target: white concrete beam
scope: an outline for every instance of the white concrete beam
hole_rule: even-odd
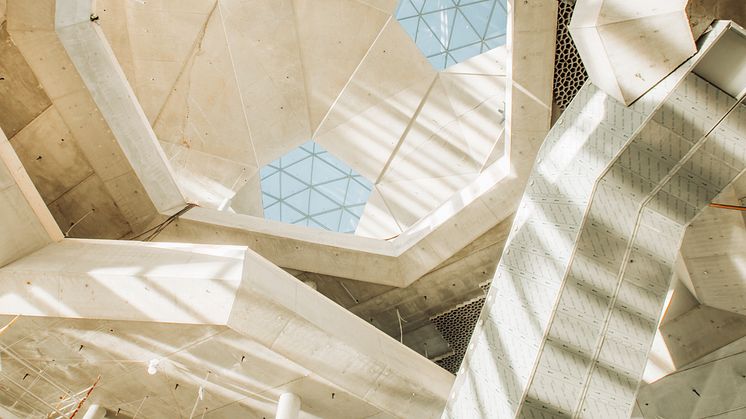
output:
[[[243,336],[252,339],[375,407],[395,416],[433,418],[439,416],[453,381],[452,375],[312,289],[273,264],[243,247],[67,239],[51,245],[0,269],[0,313],[28,316],[120,320],[183,324],[226,325]]]
[[[186,204],[152,128],[100,28],[91,18],[94,11],[93,0],[74,0],[56,2],[55,30],[70,59],[73,63],[90,94],[128,160],[139,162],[132,165],[156,208],[163,213],[173,213],[183,208]]]
[[[0,267],[56,241],[62,240],[62,233],[47,208],[2,130],[0,130],[0,232]]]
[[[691,72],[729,26],[722,22],[711,34],[700,52],[628,109],[590,83],[584,87],[546,139],[514,223],[513,228],[444,417],[536,417],[549,416],[629,418],[657,325],[685,227],[701,209],[746,168],[746,107]]]

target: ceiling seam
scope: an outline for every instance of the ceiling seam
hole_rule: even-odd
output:
[[[157,114],[153,121],[153,126],[155,126],[160,120],[162,114],[176,89],[175,88],[183,76],[189,65],[190,61],[192,61],[196,55],[198,50],[202,49],[202,45],[208,24],[212,17],[217,6],[217,0],[216,0],[211,10],[207,15],[204,23],[194,42],[189,54],[187,55],[177,76],[174,82],[170,87],[169,92]]]
[[[345,84],[327,110],[323,118],[319,122],[318,126],[314,128],[312,135],[312,139],[314,139],[325,122],[336,106],[340,99],[342,97],[363,64],[389,24],[392,20],[392,16],[389,16],[368,48],[349,77]]]
[[[420,114],[426,103],[428,98],[440,75],[436,74],[422,98],[419,104],[404,130],[391,154],[374,183],[375,184],[379,184],[388,170],[393,160],[398,153],[405,139],[409,133],[414,123]]]
[[[303,58],[303,51],[299,31],[299,26],[298,24],[299,20],[297,11],[295,6],[296,2],[291,0],[290,4],[293,14],[294,26],[293,30],[294,30],[296,41],[301,74],[303,78],[304,98],[304,102],[305,104],[308,133],[313,137],[313,133],[311,133],[311,119],[310,98],[308,86],[308,79]]]
[[[246,108],[246,103],[244,99],[244,95],[241,88],[238,77],[238,74],[232,52],[231,43],[229,40],[224,18],[220,4],[221,0],[217,0],[216,4],[217,10],[219,15],[230,62],[234,77],[234,81],[236,85],[236,89],[241,103],[241,109],[245,124],[249,134],[249,140],[254,156],[254,161],[257,168],[261,167],[260,166],[252,135],[251,129]]]

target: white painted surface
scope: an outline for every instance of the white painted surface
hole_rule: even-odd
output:
[[[644,1],[596,0],[577,0],[570,30],[591,81],[611,96],[628,106],[658,83],[697,51],[685,11],[686,0],[648,0]]]
[[[283,393],[280,397],[278,402],[277,407],[276,419],[298,419],[299,414],[301,407],[301,400],[296,394],[290,393]]]
[[[87,409],[82,419],[103,419],[106,414],[106,409],[98,404],[90,404]]]

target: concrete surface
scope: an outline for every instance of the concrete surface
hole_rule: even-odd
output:
[[[143,322],[159,327],[164,324],[197,325],[206,330],[225,327],[265,348],[264,352],[276,354],[302,366],[310,375],[343,389],[364,405],[373,407],[395,417],[438,417],[453,380],[450,374],[335,304],[275,266],[242,247],[148,243],[67,239],[47,247],[0,270],[2,311],[7,314],[50,318],[87,319],[104,319],[120,322]],[[297,392],[301,398],[314,399],[303,392]]]

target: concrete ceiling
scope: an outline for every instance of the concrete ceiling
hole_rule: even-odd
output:
[[[377,185],[357,232],[371,237],[388,238],[402,232],[474,180],[488,166],[504,154],[504,144],[499,144],[503,127],[505,92],[504,52],[493,51],[438,75],[392,15],[393,9],[355,0],[241,2],[223,0],[188,4],[180,1],[136,2],[103,1],[97,3],[98,20],[175,171],[176,176],[189,201],[212,207],[224,206],[240,190],[238,208],[248,208],[247,214],[262,216],[257,170],[312,138]]]
[[[54,30],[54,1],[28,3],[10,0],[9,21],[5,22],[6,0],[0,0],[0,123],[40,196],[33,211],[0,220],[12,229],[47,207],[62,231],[37,226],[40,236],[10,261],[64,235],[88,238],[127,238],[161,223],[181,201],[203,205],[165,229],[158,240],[248,245],[375,327],[433,360],[451,349],[430,318],[484,294],[480,285],[492,278],[538,145],[548,128],[552,56],[544,44],[517,32],[512,45],[536,51],[521,68],[505,49],[498,49],[436,74],[392,17],[396,1],[337,0],[260,2],[97,1],[97,22],[134,96],[158,152],[166,156],[179,199],[152,193],[153,178],[143,176],[108,112],[90,88],[91,81]],[[314,373],[300,360],[275,352],[225,326],[149,322],[23,317],[0,339],[21,361],[0,353],[4,373],[19,384],[0,379],[0,403],[20,418],[30,411],[48,413],[60,394],[85,390],[100,373],[105,377],[93,394],[122,408],[122,413],[147,417],[190,415],[202,382],[207,396],[198,406],[214,417],[271,417],[278,394],[286,389],[304,394],[304,417],[334,417],[342,410],[350,417],[394,417]],[[687,371],[687,364],[743,336],[742,300],[743,256],[739,252],[744,221],[740,214],[710,208],[688,229],[682,250],[685,281],[694,295],[673,292],[669,308],[685,300],[683,313],[664,319],[660,329],[673,371]],[[306,232],[251,217],[262,214],[257,169],[311,137],[377,184],[358,233],[375,238],[401,237],[389,242]],[[642,387],[639,400],[659,407],[641,410],[646,418],[679,400],[658,383]],[[686,393],[693,383],[711,382],[709,394],[722,394],[724,381],[715,383],[710,372],[679,375],[672,387]],[[233,199],[239,191],[241,214],[207,212]],[[725,203],[742,204],[738,184],[720,197]],[[146,363],[153,358],[165,359],[156,376],[146,375]],[[715,412],[718,398],[713,395],[699,411]],[[727,15],[733,8],[720,1],[717,16]],[[701,338],[691,331],[707,328],[713,338]],[[735,397],[726,408],[740,407]]]

